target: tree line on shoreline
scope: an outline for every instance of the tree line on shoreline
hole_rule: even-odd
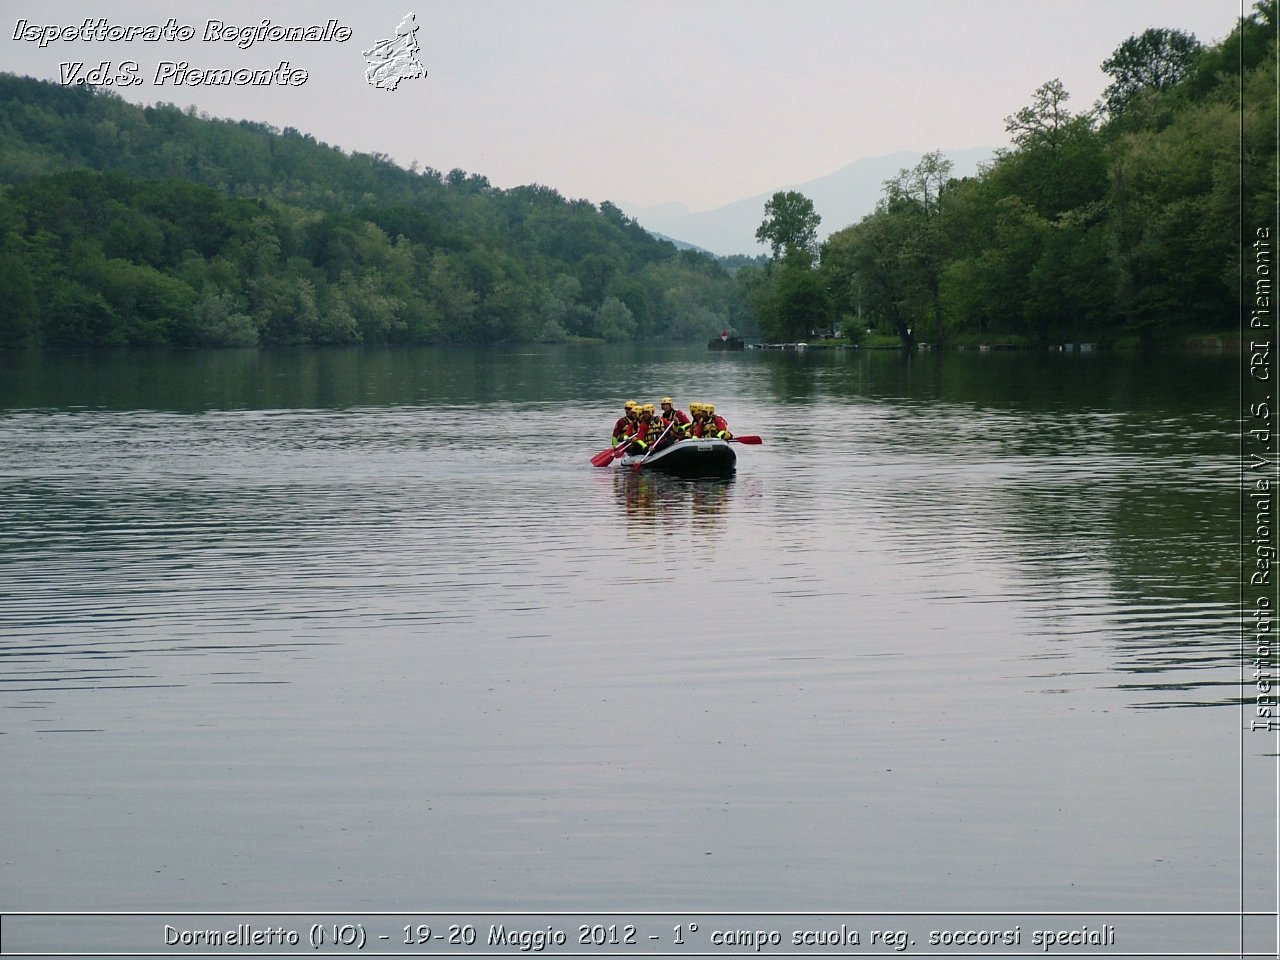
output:
[[[1234,329],[1239,313],[1238,268],[1244,233],[1274,221],[1277,0],[1261,0],[1224,41],[1209,47],[1176,30],[1151,29],[1124,42],[1102,66],[1112,81],[1100,103],[1075,113],[1061,81],[1049,80],[1005,123],[1013,144],[973,177],[953,178],[947,158],[935,151],[888,183],[877,210],[818,244],[814,205],[796,192],[775,194],[757,236],[772,248],[767,262],[715,257],[655,238],[613,204],[568,200],[546,185],[494,188],[483,175],[399,167],[382,155],[346,154],[292,128],[211,119],[172,105],[133,106],[110,91],[0,75],[0,347],[615,341],[704,339],[726,328],[776,341],[802,340],[838,329],[851,341],[958,343],[1003,341],[1038,345],[1085,340],[1153,345],[1187,335]]]
[[[1238,330],[1240,253],[1260,226],[1275,229],[1277,2],[1264,0],[1222,42],[1208,47],[1181,31],[1154,28],[1127,39],[1101,66],[1112,82],[1094,107],[1073,113],[1063,83],[1051,79],[1034,92],[1032,103],[1005,120],[1012,144],[974,177],[950,178],[951,164],[937,151],[889,182],[875,211],[817,244],[813,205],[796,192],[774,194],[757,237],[772,245],[772,258],[764,268],[739,270],[737,277],[767,339],[798,340],[837,325],[855,341],[869,335],[905,345],[1001,341],[1033,345],[1088,341],[1154,346],[1196,334]]]
[[[497,190],[482,175],[398,167],[383,155],[346,154],[296,130],[210,119],[171,105],[133,106],[109,91],[0,74],[0,289],[0,346],[237,346],[263,344],[444,343],[699,338],[741,322],[743,308],[729,274],[712,257],[655,239],[613,204],[566,199],[551,187],[532,185]]]

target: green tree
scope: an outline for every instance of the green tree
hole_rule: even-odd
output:
[[[774,298],[774,309],[770,324],[762,323],[762,330],[773,339],[785,342],[803,341],[812,335],[822,335],[830,325],[832,308],[830,296],[806,254],[796,249],[778,265]]]
[[[259,333],[251,318],[237,310],[234,298],[228,293],[209,289],[204,292],[192,312],[192,321],[188,330],[184,331],[182,341],[191,346],[241,347],[258,345]]]
[[[942,217],[943,196],[953,166],[939,150],[924,155],[914,168],[901,170],[898,177],[886,183],[886,211],[900,221],[900,245],[897,252],[907,289],[913,291],[917,303],[926,304],[932,320],[932,336],[936,342],[942,343],[946,337],[940,293],[941,280],[946,254]]]
[[[630,310],[623,302],[615,297],[607,297],[599,308],[599,328],[603,337],[608,341],[617,342],[628,340],[634,336],[635,330],[635,323]]]
[[[1065,106],[1070,97],[1059,78],[1045,83],[1034,92],[1033,103],[1005,119],[1005,128],[1019,148],[1045,146],[1056,149],[1066,137],[1066,130],[1074,115]]]
[[[772,257],[775,261],[792,253],[807,255],[811,263],[817,251],[817,228],[821,221],[811,200],[797,191],[775,192],[765,205],[765,219],[756,230],[755,238],[770,245]]]
[[[1119,117],[1136,97],[1146,92],[1169,90],[1187,76],[1202,54],[1204,47],[1193,35],[1171,29],[1153,28],[1127,39],[1102,64],[1102,69],[1113,80],[1103,92],[1103,102],[1111,117]]]
[[[994,198],[991,223],[981,240],[962,248],[962,253],[950,262],[943,274],[941,294],[959,325],[965,328],[986,334],[1031,336],[1031,322],[1028,316],[1031,274],[1044,255],[1045,238],[1051,224],[1019,195],[1004,195]]]
[[[828,297],[833,318],[840,323],[846,338],[860,340],[864,331],[863,310],[860,280],[857,273],[857,249],[852,231],[844,230],[832,234],[821,246],[818,273]]]
[[[118,317],[102,295],[73,280],[65,280],[57,285],[50,296],[43,333],[43,342],[55,346],[122,346],[125,340]]]
[[[35,342],[40,316],[36,285],[33,279],[27,244],[16,232],[8,235],[0,246],[0,289],[5,293],[0,299],[0,347],[25,346]]]
[[[1000,156],[988,174],[999,184],[1000,194],[1022,196],[1044,217],[1056,217],[1068,210],[1094,202],[1105,196],[1107,188],[1107,147],[1095,128],[1095,118],[1092,113],[1072,114],[1065,105],[1070,96],[1057,79],[1041,86],[1035,93],[1032,104],[1006,120],[1006,128],[1018,146],[1017,150]]]
[[[1239,251],[1235,223],[1239,196],[1239,163],[1235,149],[1241,117],[1229,103],[1205,102],[1180,111],[1164,130],[1127,133],[1115,144],[1110,203],[1115,267],[1118,273],[1119,309],[1123,322],[1147,344],[1154,344],[1179,328],[1220,329],[1224,317],[1234,310],[1234,266]],[[1251,119],[1246,112],[1246,131],[1253,129]],[[1270,164],[1274,170],[1275,154],[1272,145]]]
[[[828,287],[837,283],[855,286],[865,317],[898,337],[904,348],[911,349],[915,346],[919,321],[921,317],[919,301],[909,292],[908,271],[904,269],[903,253],[908,241],[907,225],[903,217],[895,215],[883,201],[875,211],[854,225],[836,233],[828,241],[828,249],[840,250],[840,259],[833,262]],[[842,271],[852,271],[851,277]]]

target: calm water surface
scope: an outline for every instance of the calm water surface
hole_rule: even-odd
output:
[[[0,815],[0,903],[13,910],[913,910],[1235,910],[1240,864],[1236,472],[1236,358],[1075,356],[711,353],[697,349],[538,348],[501,351],[310,351],[0,357],[0,764],[6,772]],[[730,481],[689,482],[590,466],[624,400],[670,395],[681,405],[711,399],[738,432],[762,434]]]

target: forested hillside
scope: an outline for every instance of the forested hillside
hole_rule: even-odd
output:
[[[315,343],[490,343],[511,340],[702,338],[739,320],[733,283],[714,259],[656,240],[613,205],[566,199],[548,186],[496,189],[480,174],[401,169],[382,156],[348,155],[295,130],[205,118],[169,105],[139,108],[106,91],[56,85],[0,73],[0,300],[0,345],[233,345]]]
[[[945,158],[935,151],[888,183],[876,212],[830,236],[820,249],[803,241],[781,244],[766,270],[738,272],[767,336],[792,340],[834,321],[857,337],[868,329],[904,343],[1008,342],[1044,345],[1075,341],[1177,343],[1190,335],[1239,330],[1241,253],[1250,249],[1258,229],[1276,230],[1276,0],[1264,0],[1224,41],[1210,47],[1177,30],[1154,28],[1121,43],[1100,67],[1112,79],[1101,103],[1076,105],[1059,80],[1049,80],[1032,94],[1030,104],[1005,120],[1013,144],[975,177],[955,179]],[[773,227],[806,238],[803,218]]]
[[[1077,105],[1059,80],[1047,80],[1006,123],[1012,145],[974,177],[952,178],[950,163],[936,151],[889,182],[875,212],[817,244],[812,204],[798,194],[777,194],[763,212],[774,258],[763,264],[716,259],[654,238],[612,204],[568,200],[546,185],[496,189],[480,174],[401,169],[381,155],[348,155],[296,130],[205,118],[169,105],[137,108],[111,93],[0,74],[0,345],[211,345],[701,339],[730,327],[792,341],[838,326],[856,340],[870,331],[901,343],[1015,342],[1038,345],[1087,340],[1155,345],[1238,327],[1242,252],[1265,227],[1276,241],[1277,0],[1262,0],[1226,39],[1209,47],[1176,29],[1152,28],[1119,44],[1101,67],[1112,81],[1100,103]]]

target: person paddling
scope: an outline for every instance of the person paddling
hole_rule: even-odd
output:
[[[650,445],[655,438],[653,415],[655,408],[652,404],[637,405],[634,409],[634,421],[626,427],[626,436],[624,441],[627,445],[626,455],[644,455],[648,453]]]
[[[732,434],[725,419],[715,414],[715,404],[705,403],[690,404],[690,410],[695,412],[690,430],[691,436],[704,439],[718,438],[724,440],[732,440]]]
[[[696,438],[701,436],[700,432],[701,428],[703,404],[700,402],[691,402],[689,405],[690,422],[685,429],[686,436],[690,438]]]
[[[627,400],[624,405],[624,415],[617,420],[613,429],[612,440],[614,448],[626,441],[634,434],[637,421],[636,412],[639,406],[635,400]]]
[[[673,398],[669,397],[663,397],[660,403],[661,407],[658,424],[659,428],[664,431],[669,430],[668,437],[671,442],[685,438],[692,419],[685,412],[674,407]]]
[[[704,404],[704,409],[710,429],[710,435],[725,441],[731,440],[733,436],[724,418],[716,414],[714,404]],[[704,432],[704,436],[708,434]]]

